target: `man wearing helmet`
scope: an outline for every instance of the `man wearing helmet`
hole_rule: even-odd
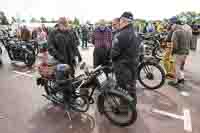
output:
[[[114,36],[112,48],[111,52],[111,56],[113,63],[114,69],[116,76],[117,82],[120,87],[128,91],[135,100],[136,102],[136,68],[138,64],[138,58],[139,42],[134,30],[132,23],[133,19],[133,17],[132,13],[128,12],[124,12],[120,18],[120,28],[118,33]]]

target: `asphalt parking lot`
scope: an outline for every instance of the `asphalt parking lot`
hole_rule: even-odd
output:
[[[39,56],[35,66],[32,70],[25,67],[20,63],[12,64],[7,56],[7,52],[3,51],[3,59],[4,65],[0,70],[0,132],[5,133],[64,133],[68,132],[75,133],[145,133],[199,133],[200,129],[199,125],[200,121],[200,104],[199,100],[200,94],[200,63],[199,65],[200,51],[192,52],[188,58],[187,64],[185,69],[186,77],[186,86],[180,90],[178,90],[165,84],[161,89],[154,91],[149,91],[139,87],[138,90],[138,103],[137,107],[139,115],[137,121],[132,126],[125,128],[119,128],[113,125],[97,112],[95,105],[91,107],[88,113],[84,114],[80,114],[76,113],[72,114],[72,121],[65,117],[63,110],[52,107],[48,101],[41,96],[44,93],[43,88],[37,87],[35,80],[37,76],[37,65],[40,61]],[[93,48],[89,46],[89,49],[80,49],[85,62],[90,66],[92,66]],[[78,74],[81,71],[77,71]]]

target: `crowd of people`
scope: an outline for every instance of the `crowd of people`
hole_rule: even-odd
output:
[[[80,45],[80,39],[82,43],[82,48],[87,48],[90,40],[94,47],[93,58],[94,68],[100,65],[106,65],[112,61],[114,71],[118,85],[122,88],[129,91],[132,96],[136,99],[136,71],[138,64],[139,47],[140,43],[138,36],[133,26],[133,16],[131,12],[124,12],[120,17],[113,19],[111,28],[107,26],[104,20],[100,20],[91,35],[91,30],[85,25],[78,29],[73,28],[69,23],[68,19],[64,17],[60,18],[52,31],[50,31],[43,25],[40,27],[32,30],[32,32],[25,26],[18,29],[17,33],[17,37],[22,40],[27,41],[31,39],[35,39],[42,42],[47,40],[48,48],[48,53],[52,57],[48,59],[48,63],[57,64],[68,64],[71,69],[71,76],[74,77],[75,71],[75,67],[82,59],[78,46]],[[185,24],[183,25],[176,17],[172,17],[169,22],[168,27],[168,35],[165,42],[171,42],[173,45],[173,50],[172,54],[175,56],[176,72],[176,82],[170,82],[169,84],[177,87],[184,84],[184,65],[190,50],[192,41],[192,29],[189,25]],[[155,27],[154,29],[151,23],[147,27],[147,32],[155,32]]]

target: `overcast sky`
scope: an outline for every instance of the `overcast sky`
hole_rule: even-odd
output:
[[[195,11],[200,12],[200,0],[0,0],[0,10],[2,10],[7,14],[5,15],[14,16],[18,15],[26,18],[27,19],[33,16],[39,18],[40,16],[44,16],[48,18],[53,18],[53,17],[57,18],[59,16],[67,16],[70,18],[77,17],[84,21],[89,20],[93,22],[97,20],[102,18],[107,19],[112,19],[113,17],[117,17],[121,15],[123,11],[131,11],[134,15],[135,18],[154,19],[159,19],[168,18],[179,13],[183,11]]]

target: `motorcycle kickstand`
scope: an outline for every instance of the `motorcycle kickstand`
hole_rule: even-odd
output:
[[[67,116],[68,117],[71,122],[72,120],[70,113],[71,112],[66,111],[64,116]]]
[[[69,111],[66,111],[64,116],[66,117],[67,115],[70,121],[71,123],[72,121],[72,119]],[[72,128],[72,124],[68,127]]]

